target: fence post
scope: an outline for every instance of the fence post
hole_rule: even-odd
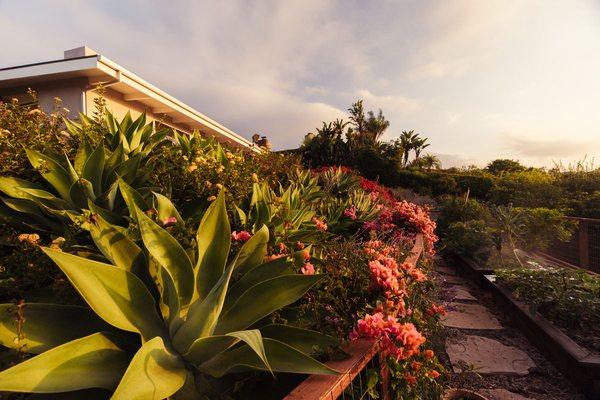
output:
[[[588,221],[584,220],[579,220],[578,245],[579,243],[579,266],[585,268],[589,268],[590,265],[589,260],[589,242]]]

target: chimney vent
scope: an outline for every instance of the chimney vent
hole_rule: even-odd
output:
[[[64,51],[64,59],[70,59],[89,56],[97,55],[98,53],[92,49],[87,47],[88,46],[82,46],[77,48],[71,49]]]

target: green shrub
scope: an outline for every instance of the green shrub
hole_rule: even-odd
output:
[[[444,249],[453,253],[462,255],[468,258],[478,261],[486,261],[489,257],[494,244],[492,232],[485,221],[481,220],[470,220],[465,222],[453,222],[448,227],[445,235],[442,239],[442,244]]]
[[[38,151],[46,151],[58,154],[66,154],[70,157],[74,157],[80,137],[74,137],[66,131],[63,122],[63,118],[66,112],[57,98],[55,108],[51,114],[45,113],[35,106],[27,105],[22,105],[14,98],[11,102],[0,102],[0,156],[2,161],[0,165],[0,176],[11,176],[28,180],[38,181],[42,180],[38,173],[29,167],[29,161],[23,148],[28,148]],[[36,96],[34,92],[29,92],[34,101]]]
[[[538,312],[560,327],[564,329],[567,334],[589,349],[600,352],[600,278],[584,271],[561,268],[547,268],[531,269],[505,269],[496,271],[498,281],[509,288],[516,298],[520,299],[527,303],[533,313]]]
[[[491,200],[494,204],[505,205],[512,204],[517,207],[543,207],[554,208],[557,206],[562,195],[562,190],[556,185],[552,175],[542,170],[535,169],[518,172],[507,173],[499,177],[493,190],[491,196]]]

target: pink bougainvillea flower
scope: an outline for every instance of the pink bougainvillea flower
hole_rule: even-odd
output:
[[[344,215],[352,220],[356,220],[357,218],[356,212],[356,208],[353,204],[351,207],[344,210]]]
[[[318,230],[323,231],[327,231],[328,227],[327,223],[324,222],[315,217],[313,217],[312,220]]]
[[[162,225],[166,227],[171,226],[177,223],[177,218],[173,216],[165,218],[162,222]]]
[[[315,274],[315,270],[313,265],[311,263],[307,263],[302,267],[301,272],[305,275],[313,275]]]
[[[301,250],[305,248],[305,244],[299,241],[296,244],[297,249]]]
[[[245,231],[241,231],[239,232],[233,231],[231,235],[232,239],[236,241],[243,242],[244,242],[250,239],[251,235],[249,232]]]

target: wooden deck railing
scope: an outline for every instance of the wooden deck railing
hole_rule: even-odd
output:
[[[339,375],[311,375],[292,391],[284,400],[334,400],[340,397],[353,399],[356,388],[362,395],[368,386],[363,373],[369,365],[374,366],[379,364],[376,358],[379,354],[379,341],[362,339],[348,342],[341,348],[352,356],[346,359],[327,362],[327,365],[340,373]],[[410,254],[405,261],[416,265],[423,252],[423,236],[418,234]],[[382,396],[384,400],[388,398],[386,385],[383,381]],[[351,387],[354,391],[346,396],[345,390]]]

